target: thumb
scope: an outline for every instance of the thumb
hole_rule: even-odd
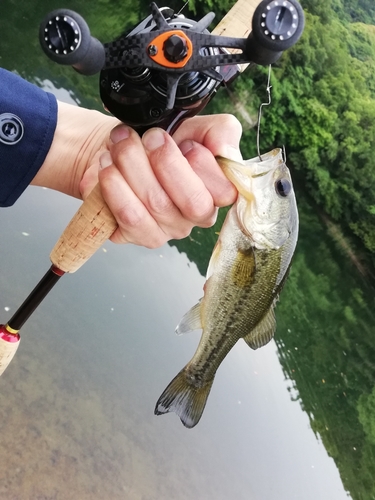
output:
[[[84,173],[80,182],[79,186],[81,197],[84,201],[98,182],[98,173],[100,166],[99,157],[105,152],[102,150],[96,153],[93,157],[91,161],[89,166]]]

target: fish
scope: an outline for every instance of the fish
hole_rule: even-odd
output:
[[[164,390],[156,404],[154,414],[159,415],[175,411],[185,427],[192,428],[199,422],[204,410],[216,372],[224,358],[241,338],[253,349],[261,348],[272,339],[276,331],[275,306],[288,274],[298,238],[298,210],[290,172],[284,161],[281,149],[275,149],[261,156],[239,163],[219,156],[217,160],[224,173],[238,190],[238,196],[234,205],[228,211],[208,266],[203,298],[185,314],[176,329],[176,333],[181,334],[202,328],[201,340],[193,357]]]

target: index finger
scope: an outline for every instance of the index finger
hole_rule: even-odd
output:
[[[239,145],[242,133],[242,127],[237,118],[229,114],[220,114],[216,115],[197,116],[184,121],[173,135],[175,142],[179,145],[184,141],[189,139],[201,144],[211,151],[214,156],[221,156],[229,158],[233,160],[242,160]]]

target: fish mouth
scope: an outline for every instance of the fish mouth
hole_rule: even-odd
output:
[[[216,158],[219,165],[227,177],[235,186],[241,195],[246,199],[250,201],[255,198],[252,194],[253,188],[252,183],[252,179],[262,177],[267,177],[279,164],[283,162],[281,149],[275,149],[270,152],[262,155],[262,161],[257,157],[242,162],[230,160],[222,157]]]
[[[244,161],[243,165],[248,168],[251,172],[252,177],[259,177],[265,175],[276,168],[280,163],[283,163],[282,152],[281,148],[277,148],[261,156],[261,160],[257,157]]]

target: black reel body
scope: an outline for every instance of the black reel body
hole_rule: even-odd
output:
[[[226,66],[216,68],[222,78],[216,79],[197,71],[188,72],[181,74],[175,91],[174,104],[167,106],[170,90],[167,72],[140,66],[124,67],[102,70],[100,76],[100,95],[105,108],[122,121],[131,126],[141,133],[153,126],[158,126],[170,131],[184,118],[196,115],[204,107],[216,90],[223,82],[227,83],[238,75],[238,67]],[[160,9],[170,28],[175,30],[186,29],[193,29],[198,23],[183,16],[178,16],[169,8]],[[151,32],[157,28],[151,14],[126,36],[140,35]],[[205,48],[204,52],[208,55],[214,55],[219,53],[220,49]]]
[[[246,39],[211,35],[207,29],[215,16],[211,12],[197,22],[186,18],[167,7],[159,9],[155,3],[151,3],[151,14],[130,31],[112,42],[103,44],[91,36],[87,24],[80,15],[70,10],[60,9],[49,14],[40,25],[40,42],[45,53],[55,62],[73,66],[80,74],[91,75],[100,72],[100,95],[106,109],[120,120],[136,129],[141,134],[151,126],[160,126],[171,133],[185,118],[195,115],[205,107],[220,85],[226,85],[240,73],[239,63],[253,63],[267,65],[276,61],[284,50],[296,43],[303,31],[304,19],[303,11],[297,0],[263,0],[254,12],[251,35]],[[236,53],[230,53],[228,49],[237,49]]]

